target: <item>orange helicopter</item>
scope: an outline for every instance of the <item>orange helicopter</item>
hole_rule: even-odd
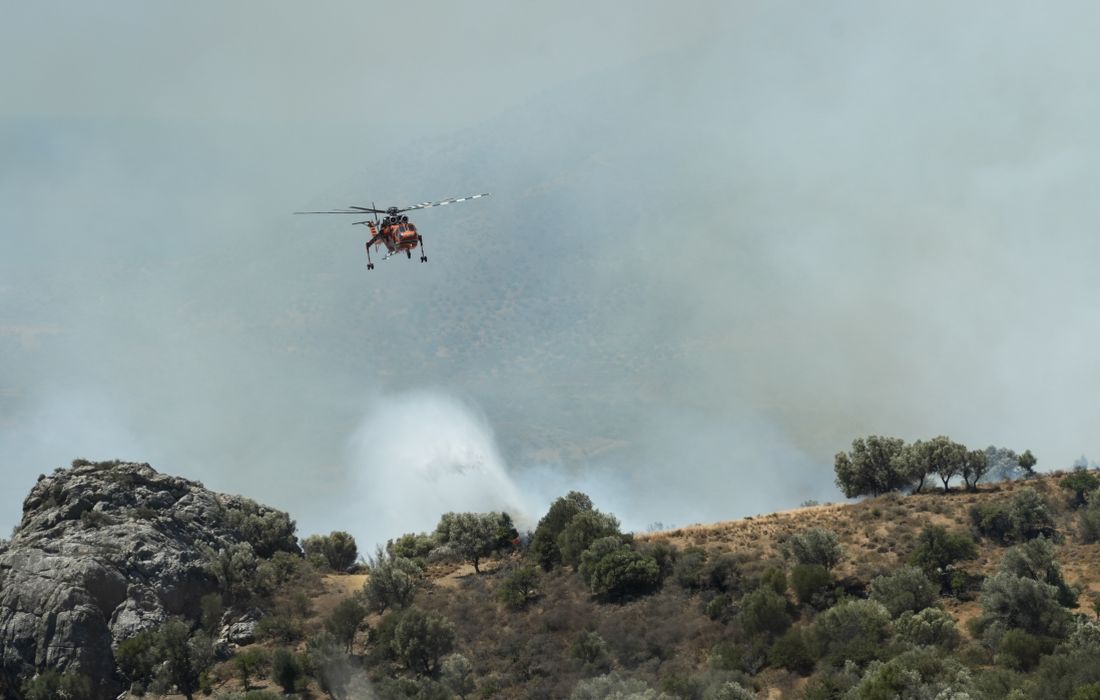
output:
[[[372,245],[376,248],[384,244],[387,250],[384,260],[403,252],[411,259],[413,250],[419,245],[422,251],[420,262],[427,262],[423,239],[416,227],[403,213],[408,211],[446,205],[488,196],[489,192],[465,197],[447,199],[437,202],[426,202],[402,208],[394,207],[382,209],[352,206],[342,210],[297,212],[294,214],[374,214],[374,220],[357,221],[352,223],[367,225],[371,233],[371,238],[366,244],[369,271],[375,269],[370,255]],[[380,221],[378,216],[380,214],[386,215]]]

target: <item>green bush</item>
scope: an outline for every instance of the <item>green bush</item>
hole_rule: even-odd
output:
[[[611,600],[618,600],[650,592],[657,587],[659,575],[658,567],[655,560],[636,551],[617,536],[611,536],[597,540],[582,556],[579,572],[584,580],[588,583],[593,594]]]
[[[791,585],[800,603],[804,605],[809,605],[817,609],[823,609],[829,607],[832,603],[830,594],[833,586],[833,580],[831,574],[824,566],[817,564],[797,565],[791,571]]]
[[[938,582],[943,590],[953,590],[951,574],[953,565],[960,561],[977,558],[977,547],[973,539],[963,533],[952,533],[939,526],[926,526],[918,537],[916,546],[910,556],[909,561],[924,572],[931,579]]]
[[[1058,589],[1054,586],[1028,578],[1002,571],[986,579],[982,587],[981,602],[983,613],[983,621],[987,626],[998,622],[1006,629],[1019,629],[1038,636],[1062,637],[1068,634],[1071,616],[1058,602]]]
[[[1092,683],[1082,686],[1077,689],[1072,696],[1070,700],[1100,700],[1100,683]]]
[[[898,698],[938,698],[942,700],[961,700],[973,697],[972,677],[970,671],[953,658],[943,656],[936,651],[926,648],[917,648],[902,653],[884,662],[871,662],[856,685],[844,696],[846,700],[884,700]]]
[[[1093,474],[1083,468],[1077,468],[1070,475],[1063,478],[1058,484],[1063,488],[1068,489],[1074,492],[1074,507],[1084,507],[1087,503],[1087,497],[1089,493],[1100,487],[1100,480]]]
[[[413,605],[401,614],[393,631],[392,649],[396,656],[409,671],[434,678],[440,670],[442,658],[453,650],[456,637],[454,625],[440,614],[425,611]]]
[[[936,646],[952,649],[960,643],[960,635],[950,614],[938,608],[929,607],[915,613],[911,611],[904,612],[894,621],[894,630],[900,640],[915,646]]]
[[[271,657],[271,680],[283,688],[285,693],[292,693],[304,688],[306,680],[303,663],[301,659],[291,651],[280,646],[273,653]]]
[[[818,615],[811,629],[811,648],[817,658],[822,658],[830,665],[838,665],[848,660],[860,665],[881,657],[885,653],[884,644],[889,636],[890,615],[885,607],[874,601],[856,599],[842,602]]]
[[[906,611],[917,612],[935,604],[939,591],[938,586],[930,580],[920,569],[910,566],[899,569],[890,574],[877,577],[870,583],[870,598],[884,605],[893,618]]]
[[[1079,534],[1081,541],[1085,544],[1091,544],[1100,541],[1100,502],[1094,502],[1089,504],[1086,508],[1081,509],[1078,514]]]
[[[789,629],[775,641],[770,650],[768,656],[769,663],[773,666],[790,670],[801,675],[806,675],[813,671],[815,660],[806,641],[803,628],[799,626],[794,626]]]
[[[1043,640],[1020,629],[1011,629],[1001,636],[995,658],[995,662],[999,665],[1015,670],[1027,672],[1035,667],[1044,651],[1049,652],[1051,645]]]
[[[737,556],[731,553],[724,553],[708,561],[703,567],[703,587],[723,593],[734,593],[741,590],[742,578]]]
[[[1033,489],[1029,487],[1022,489],[1014,496],[1011,507],[1014,531],[1014,536],[1017,541],[1023,541],[1042,536],[1049,539],[1055,536],[1055,524],[1046,501]]]
[[[355,597],[343,599],[332,611],[325,622],[325,628],[338,643],[342,644],[347,652],[351,652],[357,630],[366,616],[368,611]]]
[[[316,535],[308,537],[302,541],[302,547],[307,557],[312,561],[321,561],[330,569],[341,572],[346,571],[352,567],[358,558],[358,549],[353,536],[346,532],[340,531],[334,531],[327,535]]]
[[[581,680],[574,688],[570,696],[570,700],[611,700],[620,698],[624,700],[661,700],[663,696],[653,689],[643,680],[624,677],[615,671],[608,674],[589,679]]]
[[[672,580],[680,586],[689,590],[698,590],[704,586],[704,573],[707,561],[707,553],[700,547],[690,547],[683,550],[673,566],[672,575]]]
[[[270,661],[265,650],[258,648],[252,648],[239,652],[233,659],[235,669],[244,689],[248,690],[252,679],[262,676]]]
[[[418,534],[408,533],[394,540],[389,540],[386,545],[386,553],[391,559],[400,557],[414,561],[423,567],[427,562],[429,555],[439,545],[431,535],[423,533]]]
[[[795,560],[797,564],[804,565],[815,564],[823,566],[828,569],[834,568],[843,555],[843,549],[835,532],[821,528],[814,528],[804,532],[793,535],[784,542],[782,548],[785,555]]]
[[[591,499],[585,494],[573,491],[566,496],[559,498],[552,503],[547,513],[537,525],[527,554],[547,572],[563,562],[558,544],[558,537],[576,515],[584,511],[590,511],[594,508]]]
[[[969,510],[969,515],[971,523],[975,532],[982,536],[1001,543],[1011,542],[1014,535],[1014,525],[1010,508],[1007,504],[1000,502],[987,502],[972,506]]]
[[[476,573],[480,573],[479,565],[481,560],[508,548],[517,534],[510,517],[507,513],[491,512],[487,513],[447,513],[442,516],[433,535],[441,547],[473,565]]]
[[[569,656],[582,662],[587,670],[591,671],[606,672],[611,667],[611,659],[606,642],[596,631],[586,631],[579,634],[574,640],[569,649]]]
[[[92,700],[96,697],[93,693],[92,681],[84,675],[72,672],[61,673],[51,667],[24,682],[22,689],[24,700],[56,700],[60,698],[68,700]]]
[[[557,543],[562,563],[575,569],[579,566],[582,554],[596,540],[604,537],[620,535],[620,525],[618,520],[611,515],[602,513],[596,510],[587,510],[579,513],[573,517],[558,536]]]
[[[514,609],[524,608],[539,596],[540,576],[538,568],[532,565],[524,564],[515,568],[504,578],[497,592],[498,599],[506,605]]]
[[[1077,592],[1064,580],[1060,566],[1056,560],[1054,545],[1047,539],[1040,537],[1011,548],[1005,553],[1000,566],[1001,571],[1049,584],[1058,590],[1058,602],[1065,607],[1072,608],[1077,607]]]
[[[765,635],[772,638],[785,632],[791,625],[792,621],[786,609],[787,603],[786,599],[778,594],[771,587],[761,587],[743,597],[741,603],[741,609],[738,615],[738,621],[743,632],[749,636]]]
[[[443,685],[460,698],[464,698],[476,689],[472,664],[466,657],[460,654],[455,653],[447,656],[443,659],[441,667],[441,681]]]
[[[414,561],[400,556],[392,556],[379,549],[375,557],[371,558],[368,564],[369,576],[364,586],[364,595],[369,609],[381,613],[390,608],[404,608],[411,604],[420,580],[422,572],[421,566]]]
[[[786,573],[781,569],[774,567],[769,567],[761,576],[760,585],[765,586],[770,588],[780,595],[784,595],[787,592],[788,584]]]

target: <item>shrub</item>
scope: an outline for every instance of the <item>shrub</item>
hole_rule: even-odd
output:
[[[473,675],[473,667],[471,663],[465,656],[455,653],[447,656],[443,659],[441,669],[441,680],[443,685],[460,698],[464,698],[475,690],[475,683]]]
[[[834,465],[837,486],[841,489],[845,496],[850,498],[868,494],[875,496],[894,490],[900,489],[910,482],[911,477],[900,464],[899,456],[903,453],[904,442],[900,439],[872,435],[866,438],[858,438],[852,441],[852,450],[848,453],[841,452],[836,454]]]
[[[473,564],[476,573],[480,573],[479,564],[481,560],[509,547],[517,534],[510,517],[507,513],[447,513],[442,516],[434,534],[435,540],[464,560]]]
[[[817,609],[823,609],[831,605],[830,595],[833,583],[832,576],[824,566],[818,564],[800,565],[793,567],[791,574],[791,585],[800,603],[804,605],[809,605]]]
[[[278,551],[299,553],[298,541],[295,534],[296,524],[286,513],[263,507],[251,500],[239,498],[230,498],[223,511],[225,525],[229,528],[236,531],[240,538],[250,544],[256,555],[262,558],[268,558]]]
[[[980,535],[1001,543],[1010,542],[1014,535],[1014,525],[1010,507],[1004,503],[998,502],[988,502],[972,506],[969,510],[969,517],[975,531]]]
[[[983,621],[987,624],[998,622],[1008,629],[1020,629],[1038,636],[1063,637],[1068,631],[1071,615],[1058,603],[1058,589],[1054,586],[1028,578],[1002,571],[986,579],[982,587],[981,603],[983,610]]]
[[[1062,479],[1058,484],[1063,488],[1068,489],[1074,492],[1074,507],[1077,508],[1087,505],[1087,494],[1095,490],[1100,487],[1100,480],[1093,474],[1082,468],[1076,468],[1074,472]]]
[[[1035,667],[1044,651],[1049,652],[1050,646],[1041,639],[1018,629],[1008,631],[1001,636],[995,658],[995,662],[1010,669],[1027,672]]]
[[[1081,541],[1086,544],[1091,544],[1100,541],[1100,503],[1093,502],[1087,507],[1080,510],[1078,515],[1079,527],[1079,533]]]
[[[950,614],[938,608],[928,607],[915,613],[911,611],[904,612],[894,621],[894,630],[901,641],[917,646],[938,646],[950,649],[955,648],[960,640],[960,635]]]
[[[454,625],[444,617],[436,613],[426,612],[414,606],[402,613],[393,631],[392,649],[396,656],[408,670],[428,676],[435,676],[439,671],[442,658],[452,651],[456,636]]]
[[[1076,690],[1070,700],[1100,700],[1100,683],[1092,683],[1081,686]]]
[[[1073,608],[1077,606],[1077,592],[1064,580],[1060,566],[1056,560],[1054,546],[1049,540],[1040,537],[1009,549],[1002,560],[1000,570],[1015,575],[1032,579],[1054,586],[1058,592],[1058,602],[1065,607]]]
[[[769,663],[774,666],[787,669],[802,675],[808,675],[814,669],[814,658],[806,641],[802,627],[796,626],[789,629],[775,641],[770,650],[768,656]]]
[[[339,644],[343,644],[346,651],[351,652],[357,630],[369,611],[358,601],[353,597],[344,599],[334,608],[325,622],[325,628]]]
[[[579,571],[582,577],[589,585],[594,595],[609,599],[616,600],[650,592],[656,588],[658,580],[658,568],[655,560],[645,556],[634,550],[616,535],[599,539],[583,554]]]
[[[575,515],[583,511],[589,511],[593,509],[592,501],[587,495],[574,491],[566,496],[559,498],[551,504],[548,512],[539,522],[533,535],[528,553],[544,570],[548,571],[562,563],[561,553],[557,543],[558,537]]]
[[[28,680],[23,684],[22,689],[24,700],[56,700],[61,697],[70,700],[91,700],[95,698],[91,680],[86,676],[73,672],[60,673],[55,669],[47,669]]]
[[[818,658],[824,658],[828,664],[838,665],[848,659],[860,665],[881,656],[883,644],[888,637],[890,617],[888,611],[878,602],[866,600],[847,600],[819,614],[811,629],[812,648]]]
[[[737,555],[730,553],[724,553],[707,562],[703,569],[703,584],[706,588],[725,593],[733,593],[741,590],[742,577]]]
[[[213,635],[217,635],[221,628],[221,621],[224,611],[224,605],[221,595],[215,592],[205,595],[200,599],[201,619],[201,626],[208,632]]]
[[[116,664],[128,680],[141,686],[147,686],[153,677],[153,672],[160,660],[157,645],[157,636],[155,630],[146,630],[130,638],[119,643],[114,655]]]
[[[786,610],[787,600],[768,587],[762,587],[744,596],[741,602],[741,610],[738,616],[738,620],[744,633],[749,636],[766,635],[770,638],[782,634],[791,626],[792,621]]]
[[[303,630],[302,623],[291,612],[288,608],[282,607],[263,617],[257,624],[255,630],[256,637],[261,640],[270,640],[285,644],[290,644],[296,642],[302,638]]]
[[[302,547],[307,557],[313,561],[322,561],[328,567],[335,571],[345,572],[354,565],[358,557],[357,546],[353,536],[346,532],[340,531],[334,531],[327,535],[314,535],[303,540]]]
[[[405,608],[412,602],[422,570],[419,564],[412,560],[399,556],[389,556],[380,549],[368,564],[369,577],[364,586],[364,594],[369,609],[381,613],[390,608]]]
[[[388,541],[385,549],[390,558],[400,557],[414,561],[424,567],[431,552],[438,544],[431,535],[423,533],[418,534],[408,533],[396,539]]]
[[[305,680],[304,669],[301,659],[291,651],[280,646],[273,653],[271,659],[271,680],[283,688],[285,693],[291,693],[303,688]]]
[[[615,699],[630,700],[660,700],[663,696],[653,689],[643,680],[625,677],[614,671],[605,675],[580,681],[575,687],[570,696],[570,700],[611,700]]]
[[[836,533],[822,528],[814,528],[805,532],[793,535],[783,544],[783,550],[785,555],[792,558],[800,565],[817,564],[831,570],[839,561],[843,553]]]
[[[539,571],[534,565],[524,564],[513,569],[503,581],[497,593],[498,599],[506,605],[515,609],[523,608],[538,597],[540,581]]]
[[[698,547],[689,547],[682,551],[673,566],[672,575],[673,581],[682,587],[691,590],[698,590],[703,586],[704,570],[707,560],[706,551]]]
[[[870,598],[884,605],[893,618],[906,611],[917,612],[935,604],[938,593],[938,586],[934,583],[917,567],[904,567],[890,574],[877,577],[870,583]]]
[[[940,700],[967,700],[972,697],[972,681],[970,672],[956,660],[949,657],[945,658],[935,651],[925,648],[919,648],[904,652],[885,662],[871,662],[859,682],[843,697],[855,700],[872,700],[900,698],[936,698]]]
[[[1041,536],[1049,538],[1053,537],[1055,533],[1055,526],[1053,518],[1045,501],[1034,489],[1028,487],[1020,490],[1013,498],[1011,510],[1015,538],[1019,541],[1031,539]]]
[[[781,569],[774,567],[770,567],[761,575],[760,585],[765,586],[770,588],[780,595],[784,595],[787,591],[788,585],[786,573]]]
[[[557,541],[562,563],[576,569],[580,563],[581,555],[595,541],[603,537],[620,535],[619,521],[612,516],[595,510],[587,510],[579,513],[573,517],[558,536]]]
[[[953,565],[959,561],[977,558],[977,546],[969,536],[959,533],[951,533],[938,526],[926,526],[918,537],[917,544],[910,557],[910,563],[918,567],[930,578],[939,582],[943,589],[952,590],[951,572]]]
[[[260,648],[252,648],[239,652],[233,659],[235,669],[244,689],[249,690],[251,679],[261,676],[270,662],[266,652]]]
[[[581,632],[574,640],[569,651],[570,656],[582,662],[587,670],[606,671],[610,668],[611,661],[606,642],[596,631]]]

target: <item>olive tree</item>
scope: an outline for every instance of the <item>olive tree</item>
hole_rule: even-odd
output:
[[[918,612],[935,604],[939,591],[938,585],[933,582],[917,567],[910,566],[901,568],[889,574],[877,577],[870,583],[870,598],[884,605],[894,619],[906,611]]]
[[[463,559],[473,564],[476,573],[480,573],[479,563],[483,559],[507,547],[517,534],[510,517],[507,513],[448,513],[443,515],[434,533],[437,542]]]
[[[849,453],[840,452],[836,454],[834,464],[837,486],[841,489],[845,496],[850,498],[868,494],[874,496],[904,487],[909,481],[909,476],[901,470],[897,459],[904,446],[904,441],[900,439],[873,435],[866,438],[854,439]]]
[[[392,644],[393,652],[408,670],[431,677],[437,675],[440,670],[443,657],[452,651],[456,637],[454,625],[443,616],[432,612],[427,612],[415,606],[403,612],[394,630]]]
[[[411,603],[419,583],[422,572],[421,566],[413,560],[398,556],[391,556],[378,547],[377,554],[368,561],[369,576],[362,590],[368,606],[373,611],[381,613],[390,608],[405,608]]]
[[[792,535],[782,544],[782,550],[786,557],[793,558],[799,565],[820,565],[830,569],[834,568],[839,561],[843,554],[843,549],[839,543],[839,539],[835,532],[821,528],[813,528],[806,531]]]
[[[580,492],[574,491],[555,500],[551,505],[547,513],[538,523],[532,538],[528,554],[547,572],[563,562],[558,544],[558,538],[576,515],[584,511],[593,511],[593,504],[588,496]]]

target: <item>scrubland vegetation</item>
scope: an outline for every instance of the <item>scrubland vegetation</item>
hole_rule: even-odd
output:
[[[257,700],[294,692],[300,697],[369,698],[681,698],[695,700],[758,698],[1084,700],[1100,696],[1100,479],[1090,470],[1036,476],[1033,456],[995,448],[974,452],[943,437],[913,444],[872,435],[836,457],[837,483],[848,496],[871,495],[858,504],[813,506],[713,525],[634,535],[580,492],[556,499],[531,533],[519,533],[504,513],[448,513],[433,532],[404,534],[363,559],[347,532],[305,538],[303,558],[280,552],[267,559],[249,548],[209,553],[209,568],[222,592],[204,599],[197,619],[173,619],[118,646],[116,659],[136,695],[170,691]],[[53,697],[80,697],[79,678],[44,673],[24,688],[25,698]],[[253,643],[232,646],[217,641],[224,625],[249,609],[260,618]],[[931,493],[926,480],[935,474],[944,493]]]

